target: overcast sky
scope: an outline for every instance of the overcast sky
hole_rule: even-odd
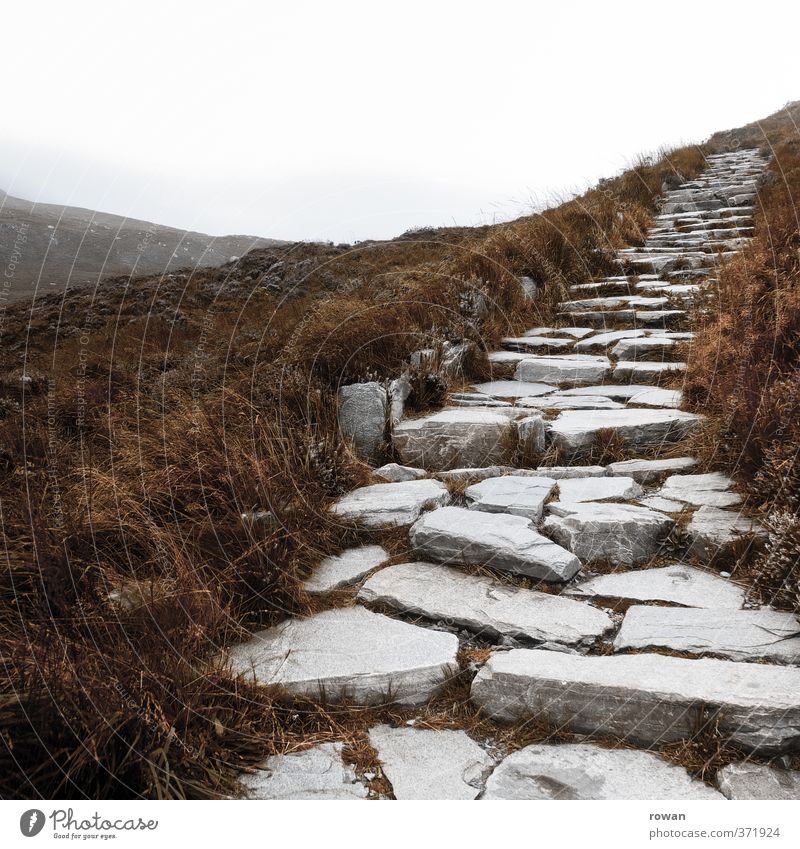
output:
[[[20,197],[87,207],[213,234],[243,233],[289,239],[353,240],[396,235],[412,226],[499,221],[616,172],[640,153],[667,144],[701,140],[713,132],[760,118],[800,95],[797,50],[799,10],[789,2],[577,2],[540,3],[407,0],[401,3],[293,0],[280,2],[42,2],[28,0],[4,6],[2,130],[0,141],[0,188]]]

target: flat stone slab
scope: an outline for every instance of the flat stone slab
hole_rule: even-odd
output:
[[[642,329],[626,329],[628,330],[611,331],[599,334],[582,339],[575,344],[575,350],[581,352],[587,352],[599,349],[604,349],[613,343],[622,339],[637,338],[648,335],[649,331]]]
[[[437,564],[414,562],[387,567],[368,579],[358,594],[359,601],[384,604],[409,614],[419,615],[434,621],[443,621],[493,639],[505,637],[521,638],[533,641],[568,645],[589,644],[614,626],[613,620],[607,613],[584,603],[547,593],[511,586],[491,577],[466,574],[458,569]]]
[[[514,425],[510,418],[501,411],[470,408],[445,410],[435,414],[416,419],[403,421],[393,430],[393,444],[398,455],[404,464],[435,470],[464,466],[483,466],[509,462],[513,453],[509,443],[514,435]]]
[[[646,361],[640,362],[633,360],[627,360],[616,364],[614,368],[614,380],[630,383],[650,383],[664,374],[673,374],[686,370],[686,363],[674,362],[664,362],[650,363]]]
[[[606,473],[605,467],[597,465],[588,466],[576,465],[572,466],[552,466],[540,467],[534,471],[536,474],[558,480],[569,479],[578,477],[582,478],[593,477],[603,477]]]
[[[640,392],[635,394],[631,395],[628,401],[628,406],[635,406],[655,408],[676,408],[680,406],[682,401],[682,392],[679,390],[675,390],[653,387],[648,388],[642,387]]]
[[[588,395],[584,396],[574,395],[567,395],[560,393],[553,393],[542,397],[522,398],[517,401],[517,406],[546,410],[567,410],[622,409],[624,405],[607,397]]]
[[[389,559],[390,555],[381,545],[366,545],[348,549],[339,554],[324,558],[315,569],[311,577],[304,582],[303,586],[306,591],[312,594],[325,593],[358,581],[363,576]]]
[[[611,430],[619,437],[627,448],[637,448],[645,446],[656,446],[681,440],[691,432],[702,420],[702,416],[678,410],[628,408],[623,410],[607,411],[603,410],[587,412],[581,411],[565,411],[549,424],[550,435],[556,447],[568,454],[591,448],[602,430]]]
[[[730,491],[733,482],[728,476],[717,472],[705,474],[697,474],[673,475],[667,478],[662,487],[656,494],[661,497],[682,502],[696,506],[710,506],[722,508],[735,505],[742,501],[741,496],[737,493]]]
[[[227,651],[234,675],[242,675],[260,685],[277,685],[295,694],[334,701],[349,700],[360,705],[378,705],[390,703],[413,705],[424,703],[442,683],[458,672],[456,657],[458,642],[454,634],[426,629],[371,612],[360,606],[327,610],[305,619],[290,619],[273,628],[257,633],[248,641]]]
[[[651,483],[670,473],[681,472],[693,468],[697,461],[691,457],[682,457],[680,458],[669,458],[653,460],[629,460],[610,463],[607,467],[607,473],[614,476],[619,475],[633,477],[638,483]]]
[[[611,355],[617,360],[637,360],[655,354],[666,354],[675,344],[675,340],[662,336],[648,336],[640,338],[619,340],[611,351]]]
[[[653,387],[645,387],[638,385],[611,383],[605,383],[600,385],[594,386],[579,387],[570,389],[560,390],[559,394],[566,396],[582,396],[596,395],[608,397],[614,399],[627,401]]]
[[[239,780],[246,798],[260,800],[309,800],[313,799],[352,800],[365,799],[368,794],[366,787],[359,782],[352,767],[343,763],[342,757],[343,743],[323,743],[306,750],[268,757],[255,772],[244,774]]]
[[[674,501],[657,496],[647,496],[636,500],[639,505],[655,510],[668,513],[681,513],[689,508],[685,503]]]
[[[654,654],[587,656],[534,649],[515,649],[494,652],[475,677],[471,690],[472,701],[490,718],[509,723],[531,714],[575,733],[611,735],[640,746],[653,746],[691,738],[705,712],[712,711],[721,735],[733,745],[767,754],[794,749],[800,744],[800,668],[710,659],[690,659]]]
[[[690,554],[706,562],[726,550],[745,534],[764,535],[763,529],[754,521],[738,513],[711,506],[703,506],[696,510],[687,528],[687,534],[690,540]]]
[[[568,335],[578,339],[582,338],[596,331],[591,327],[574,327],[564,326],[559,328],[543,327],[538,327],[527,331],[524,335],[529,336]]]
[[[619,476],[620,477],[600,477],[576,478],[564,480],[559,483],[559,503],[580,502],[589,502],[609,500],[627,500],[635,498],[643,494],[642,488],[631,478]]]
[[[737,660],[754,661],[765,659],[776,662],[797,664],[800,659],[800,623],[793,614],[768,609],[748,610],[681,608],[645,606],[633,606],[627,611],[621,628],[614,642],[615,650],[642,649],[655,647],[696,654],[712,654]]]
[[[678,563],[669,566],[601,575],[568,588],[564,594],[580,598],[595,599],[615,599],[633,601],[661,602],[695,608],[711,608],[729,611],[742,609],[746,596],[745,590],[729,580],[693,567]]]
[[[727,765],[717,772],[716,782],[722,794],[727,798],[733,800],[800,800],[800,771],[782,769],[752,762],[741,762]]]
[[[550,350],[568,350],[572,348],[575,343],[575,339],[570,337],[565,338],[542,336],[525,335],[521,337],[502,337],[501,344],[506,348],[513,351]]]
[[[611,371],[611,364],[607,357],[583,354],[526,357],[518,363],[515,373],[516,380],[552,384],[595,384],[601,382]]]
[[[369,741],[378,754],[385,775],[391,784],[396,800],[473,800],[481,791],[486,778],[494,766],[494,761],[482,748],[463,731],[442,729],[393,728],[387,725],[379,725],[369,730]]]
[[[356,489],[337,500],[331,508],[332,513],[341,519],[372,528],[403,526],[412,524],[424,510],[447,504],[451,498],[446,487],[439,481],[426,479],[394,483],[376,484]]]
[[[549,581],[567,581],[579,571],[581,564],[576,556],[537,532],[529,521],[523,517],[506,514],[487,513],[455,507],[447,507],[428,513],[412,526],[410,533],[411,546],[421,558],[456,564],[492,566],[497,569]]]
[[[598,502],[584,503],[569,503],[555,502],[548,505],[549,516],[545,520],[543,529],[557,541],[575,554],[584,562],[607,561],[619,565],[634,565],[650,561],[660,549],[663,540],[674,525],[674,521],[668,516],[641,506]]]
[[[580,743],[559,745],[543,744],[531,745],[508,756],[496,767],[489,779],[482,798],[489,800],[686,800],[692,799],[723,800],[721,794],[690,776],[685,768],[668,763],[652,753],[625,749],[609,749],[590,744]]]
[[[497,398],[509,398],[536,397],[554,392],[554,386],[545,383],[514,380],[497,380],[483,383],[475,384],[473,388],[482,393]]]
[[[381,478],[387,482],[400,482],[421,479],[427,476],[425,470],[407,466],[403,466],[396,463],[389,463],[373,471],[374,476]]]
[[[524,517],[534,522],[538,522],[542,516],[544,503],[555,487],[555,480],[551,478],[510,475],[500,477],[490,478],[470,486],[464,492],[468,508],[493,513],[505,513]]]

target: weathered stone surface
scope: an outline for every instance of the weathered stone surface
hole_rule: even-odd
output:
[[[628,609],[614,644],[616,650],[658,647],[695,654],[709,653],[737,660],[751,660],[767,659],[775,662],[796,663],[800,660],[800,624],[793,614],[768,609],[749,610],[678,608],[647,606],[635,606]]]
[[[696,466],[696,459],[689,457],[669,458],[653,460],[642,460],[636,459],[610,463],[607,468],[609,475],[615,475],[629,476],[640,483],[651,483],[663,476],[670,473],[684,471]]]
[[[664,374],[686,371],[686,362],[659,362],[637,361],[618,361],[614,369],[613,378],[621,383],[651,383]]]
[[[648,331],[641,329],[626,329],[628,330],[611,331],[597,334],[581,340],[575,344],[575,350],[581,352],[586,352],[604,349],[609,345],[622,339],[637,338],[647,335]]]
[[[533,649],[518,649],[494,653],[472,681],[472,700],[494,720],[511,721],[532,714],[577,733],[613,735],[643,747],[690,738],[704,711],[713,710],[721,735],[743,749],[768,753],[795,748],[800,744],[800,668],[709,659],[689,659],[653,654],[586,656]]]
[[[637,500],[637,504],[655,510],[667,513],[681,513],[689,508],[685,503],[674,501],[657,496],[647,496]]]
[[[620,477],[601,477],[575,478],[564,480],[559,483],[559,502],[563,503],[576,502],[588,502],[610,500],[628,500],[640,496],[644,491],[632,478]]]
[[[727,798],[733,800],[800,800],[800,771],[783,769],[752,762],[740,762],[727,765],[719,770],[716,776],[716,782],[722,794]]]
[[[357,581],[370,571],[389,559],[389,553],[380,545],[366,545],[348,549],[339,554],[324,558],[315,569],[311,577],[304,582],[303,586],[306,591],[313,594],[324,593]]]
[[[496,514],[454,507],[445,507],[425,515],[411,527],[410,541],[417,554],[426,559],[468,565],[485,565],[514,573],[552,581],[567,581],[580,569],[580,562],[576,556],[535,531],[530,522],[523,517],[506,514]]]
[[[684,768],[668,763],[652,753],[623,749],[609,749],[589,744],[565,744],[559,745],[537,744],[522,749],[505,758],[495,769],[489,779],[482,798],[490,800],[510,799],[515,800],[657,800],[722,799],[721,795],[701,782],[691,778]]]
[[[596,331],[591,327],[571,327],[565,326],[556,328],[546,327],[539,327],[526,331],[524,335],[543,336],[556,335],[554,336],[568,335],[578,339],[582,338]]]
[[[443,682],[458,671],[456,657],[458,642],[454,634],[426,629],[371,612],[361,607],[325,610],[307,619],[291,619],[273,628],[257,633],[248,641],[232,648],[227,653],[234,673],[243,675],[261,685],[277,685],[293,693],[336,701],[347,699],[362,705],[384,704],[390,702],[413,705],[425,702]]]
[[[535,397],[553,392],[554,388],[551,384],[514,380],[497,380],[473,385],[475,390],[487,395],[499,398]]]
[[[351,441],[356,452],[371,461],[377,460],[386,435],[388,398],[386,388],[378,382],[369,382],[341,387],[339,391],[339,411],[338,415],[339,427],[345,439]]]
[[[373,474],[377,477],[381,478],[387,482],[401,482],[421,479],[426,476],[425,470],[407,466],[403,466],[396,463],[390,463],[374,470]]]
[[[551,384],[595,384],[600,382],[611,372],[611,364],[607,357],[582,354],[574,354],[560,356],[528,357],[518,363],[515,374],[516,380]],[[534,394],[525,392],[525,395]]]
[[[521,337],[504,337],[501,341],[503,347],[513,351],[550,351],[567,350],[571,349],[575,342],[574,338],[564,338],[541,336],[530,336],[526,335]]]
[[[677,563],[669,566],[601,575],[568,588],[565,593],[575,597],[597,599],[605,598],[633,601],[662,602],[696,608],[712,608],[724,610],[740,610],[745,600],[745,590],[729,580],[687,565]]]
[[[498,411],[488,411],[480,409],[451,409],[417,419],[407,420],[394,427],[393,442],[398,455],[404,464],[437,470],[465,466],[483,466],[510,462],[515,445],[515,427],[509,417]]]
[[[504,637],[523,638],[533,641],[574,645],[591,642],[614,626],[609,614],[584,603],[549,594],[507,585],[496,579],[484,576],[466,574],[458,569],[437,564],[416,562],[391,566],[378,572],[367,581],[359,592],[359,601],[385,604],[407,613],[423,616],[434,621],[442,620],[490,638]]]
[[[510,475],[500,477],[490,478],[470,486],[466,489],[464,494],[467,500],[469,509],[495,513],[506,513],[524,517],[534,522],[538,522],[542,515],[544,502],[555,487],[555,480],[551,478]]]
[[[332,513],[341,519],[373,528],[411,525],[424,510],[447,504],[450,498],[447,488],[439,481],[425,479],[394,483],[376,484],[356,489],[338,499],[331,508]]]
[[[716,472],[707,474],[685,475],[673,475],[667,478],[663,486],[657,493],[660,497],[680,501],[697,506],[707,505],[721,508],[741,503],[741,496],[730,490],[733,482],[729,477],[721,473]]]
[[[675,340],[662,336],[648,336],[640,338],[620,340],[611,350],[611,355],[617,360],[637,360],[649,356],[667,353],[676,344]]]
[[[413,390],[410,378],[406,373],[391,381],[388,388],[389,412],[389,425],[393,427],[403,418],[406,402]]]
[[[255,772],[245,774],[239,779],[247,798],[259,800],[303,800],[320,799],[353,800],[364,799],[367,795],[367,788],[359,782],[353,769],[342,761],[343,743],[323,743],[303,751],[269,757]]]
[[[542,466],[535,470],[535,473],[544,477],[549,477],[558,480],[569,479],[574,478],[601,477],[605,476],[606,472],[605,467],[597,465],[589,466],[573,465],[575,466]]]
[[[763,529],[754,521],[736,512],[724,510],[711,506],[703,506],[696,510],[687,529],[687,534],[691,542],[690,554],[707,562],[715,556],[728,548],[745,534],[763,535]]]
[[[545,520],[543,528],[558,542],[566,547],[586,563],[607,560],[615,564],[632,565],[649,561],[658,551],[664,538],[675,524],[669,516],[640,506],[599,502],[591,503],[568,503],[556,502],[548,505],[549,516]]]
[[[628,403],[631,406],[636,406],[658,408],[676,408],[680,406],[682,401],[682,392],[679,390],[673,390],[653,387],[649,388],[642,387],[642,391],[630,397]]]
[[[546,427],[541,413],[537,412],[515,420],[517,444],[517,451],[520,457],[527,459],[544,452],[546,444]]]
[[[647,409],[628,408],[623,410],[609,411],[602,410],[589,412],[577,411],[564,411],[549,425],[552,441],[558,448],[568,454],[574,453],[592,446],[601,430],[613,430],[627,448],[636,448],[644,446],[657,446],[663,443],[679,441],[691,432],[702,420],[700,416],[679,410]]]
[[[602,396],[591,396],[568,395],[561,393],[553,393],[542,397],[528,398],[520,398],[517,402],[518,406],[547,410],[567,410],[622,409],[624,405]]]
[[[391,784],[395,798],[399,800],[472,800],[481,792],[486,777],[495,765],[492,758],[462,730],[394,728],[387,725],[370,728],[369,739],[381,762],[384,774]]]

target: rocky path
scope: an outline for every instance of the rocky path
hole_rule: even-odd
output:
[[[580,743],[530,745],[512,753],[462,731],[376,725],[367,736],[395,798],[788,798],[800,793],[800,774],[764,762],[800,747],[800,628],[794,615],[754,606],[724,568],[727,553],[763,531],[742,511],[742,497],[722,473],[697,473],[694,459],[681,452],[681,441],[701,423],[701,416],[681,410],[682,354],[692,339],[687,308],[715,283],[715,269],[752,235],[756,180],[766,163],[756,150],[712,155],[702,176],[668,192],[644,246],[619,251],[620,275],[572,287],[555,327],[535,327],[489,355],[499,378],[453,394],[447,409],[420,418],[402,419],[402,391],[388,396],[377,383],[347,387],[342,394],[343,425],[361,451],[370,453],[375,429],[390,414],[396,463],[375,470],[377,483],[341,497],[332,510],[340,520],[369,529],[406,528],[414,561],[396,564],[378,544],[358,546],[321,562],[305,587],[319,596],[352,585],[353,599],[308,618],[290,620],[230,650],[234,670],[296,693],[365,705],[423,705],[459,667],[459,647],[490,647],[471,684],[471,701],[498,725],[530,718],[579,735]],[[325,743],[301,752],[274,757],[242,781],[250,797],[365,798],[374,794],[347,761],[341,744]],[[714,789],[658,756],[658,748],[690,737],[703,721],[742,752],[742,762],[720,769]],[[624,741],[626,748],[593,744],[597,737]]]

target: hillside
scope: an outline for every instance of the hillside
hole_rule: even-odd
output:
[[[798,768],[798,527],[798,342],[800,338],[796,202],[800,194],[800,163],[791,110],[693,146],[664,152],[541,214],[482,229],[420,230],[391,241],[345,246],[295,244],[261,247],[221,266],[104,280],[99,286],[12,304],[4,312],[0,382],[0,501],[4,546],[0,585],[0,792],[2,796],[204,798],[277,793],[263,761],[291,776],[297,754],[343,781],[332,793],[402,798],[407,752],[424,749],[435,770],[457,751],[482,768],[454,787],[465,799],[537,792],[503,779],[544,769],[548,786],[561,786],[594,761],[597,772],[580,784],[594,793],[650,792],[649,798],[719,798],[746,753],[750,768]],[[546,710],[524,701],[541,688],[552,695]],[[436,748],[444,738],[455,741],[440,758]]]
[[[8,300],[21,300],[36,292],[42,293],[61,292],[66,286],[77,287],[95,283],[104,276],[158,274],[178,269],[218,266],[255,248],[281,244],[275,240],[237,235],[217,237],[76,207],[38,203],[12,197],[0,190],[0,255],[13,265],[13,275],[5,278],[11,285],[6,289]]]

